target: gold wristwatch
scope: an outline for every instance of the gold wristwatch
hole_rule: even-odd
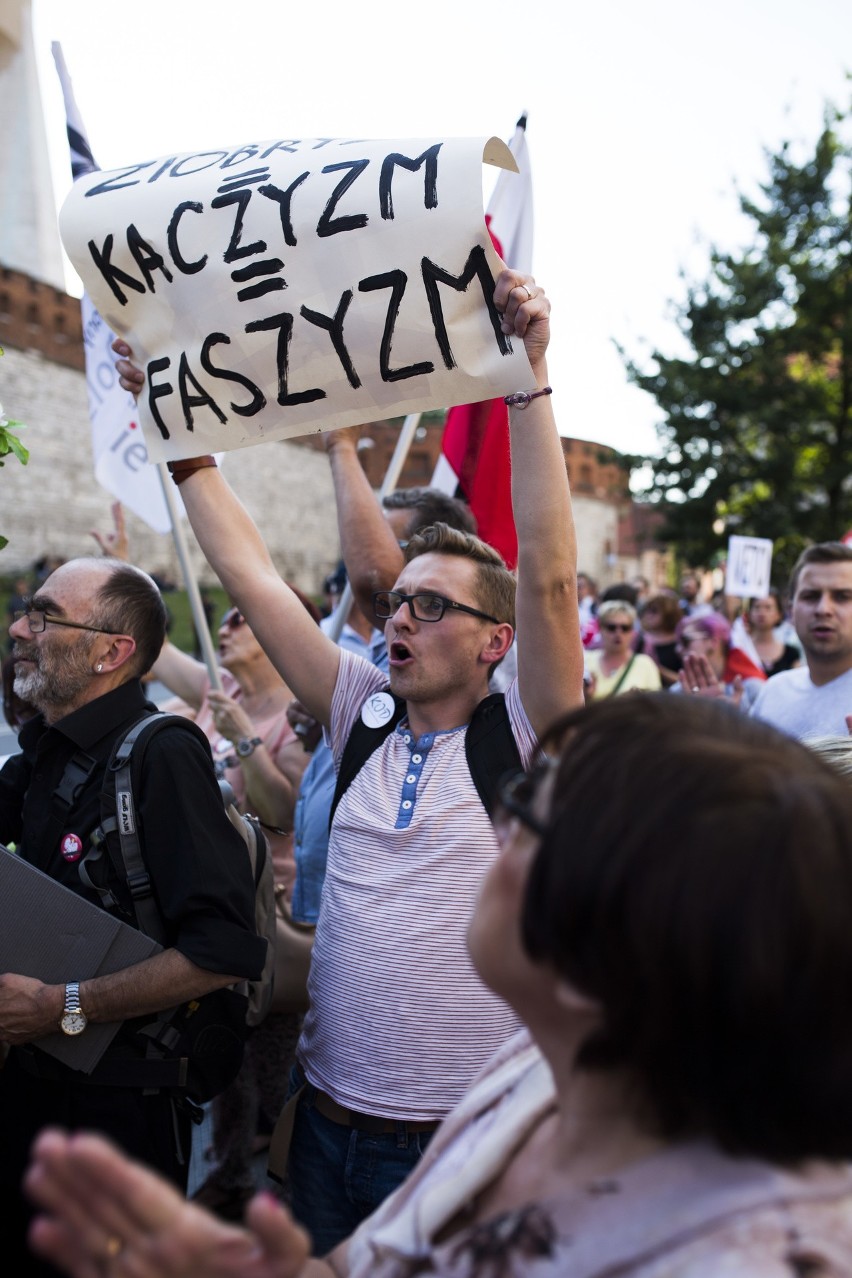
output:
[[[80,1005],[79,992],[79,982],[70,982],[65,985],[65,1003],[64,1012],[60,1022],[60,1028],[64,1034],[71,1036],[82,1033],[89,1023]]]

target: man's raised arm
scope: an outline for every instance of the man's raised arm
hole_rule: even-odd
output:
[[[324,437],[334,485],[341,550],[354,598],[365,617],[375,626],[372,598],[373,592],[392,589],[404,565],[404,557],[360,462],[357,449],[358,428],[346,428],[327,433]]]
[[[299,600],[278,575],[265,544],[253,520],[210,458],[174,463],[188,516],[201,549],[223,586],[248,621],[255,636],[289,687],[315,718],[325,724],[329,722],[331,702],[339,663],[339,648],[322,634]],[[144,374],[130,361],[132,353],[126,342],[117,338],[112,347],[120,357],[117,366],[122,386],[137,395],[144,383]]]
[[[512,501],[519,548],[518,562],[517,619],[519,688],[526,713],[539,735],[563,713],[582,704],[583,653],[580,638],[576,583],[576,543],[567,474],[550,393],[533,397],[525,407],[509,405],[512,470]],[[531,278],[506,270],[498,280],[495,296],[496,309],[504,314],[503,332],[523,338],[539,391],[548,386],[546,352],[550,334],[550,302]]]

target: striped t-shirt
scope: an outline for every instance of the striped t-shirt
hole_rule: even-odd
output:
[[[414,738],[404,720],[366,762],[340,801],[333,823],[309,985],[311,1001],[297,1055],[309,1081],[348,1108],[405,1121],[440,1119],[454,1106],[485,1062],[520,1026],[515,1016],[479,979],[467,954],[465,938],[480,882],[499,851],[495,834],[473,784],[465,755],[465,727]],[[337,766],[352,726],[370,694],[387,687],[387,676],[353,654],[342,652],[331,712],[331,743]],[[506,694],[507,710],[523,766],[529,767],[536,741],[513,682]]]

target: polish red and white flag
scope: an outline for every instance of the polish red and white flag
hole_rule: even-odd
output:
[[[477,521],[480,538],[500,552],[511,569],[517,563],[517,537],[512,514],[508,410],[501,398],[451,408],[448,413],[442,443],[442,451],[431,482],[443,491],[466,499]],[[507,265],[525,273],[532,271],[533,221],[532,179],[526,136],[527,117],[525,113],[519,120],[509,145],[518,165],[518,173],[501,170],[486,212],[486,220],[495,247]]]

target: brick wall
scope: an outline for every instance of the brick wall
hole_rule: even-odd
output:
[[[6,344],[0,364],[0,400],[7,415],[27,423],[20,436],[31,452],[26,468],[9,458],[0,475],[0,530],[10,541],[0,560],[3,575],[27,570],[43,554],[67,557],[98,552],[88,529],[110,527],[110,496],[94,479],[84,373],[47,358],[35,350],[17,350]],[[338,556],[336,521],[329,470],[324,454],[285,443],[272,443],[227,454],[223,463],[224,473],[260,525],[281,574],[307,591],[317,591]],[[128,512],[127,518],[135,560],[147,570],[164,568],[174,577],[180,573],[171,537],[158,535]],[[186,526],[197,573],[202,581],[214,580]]]

